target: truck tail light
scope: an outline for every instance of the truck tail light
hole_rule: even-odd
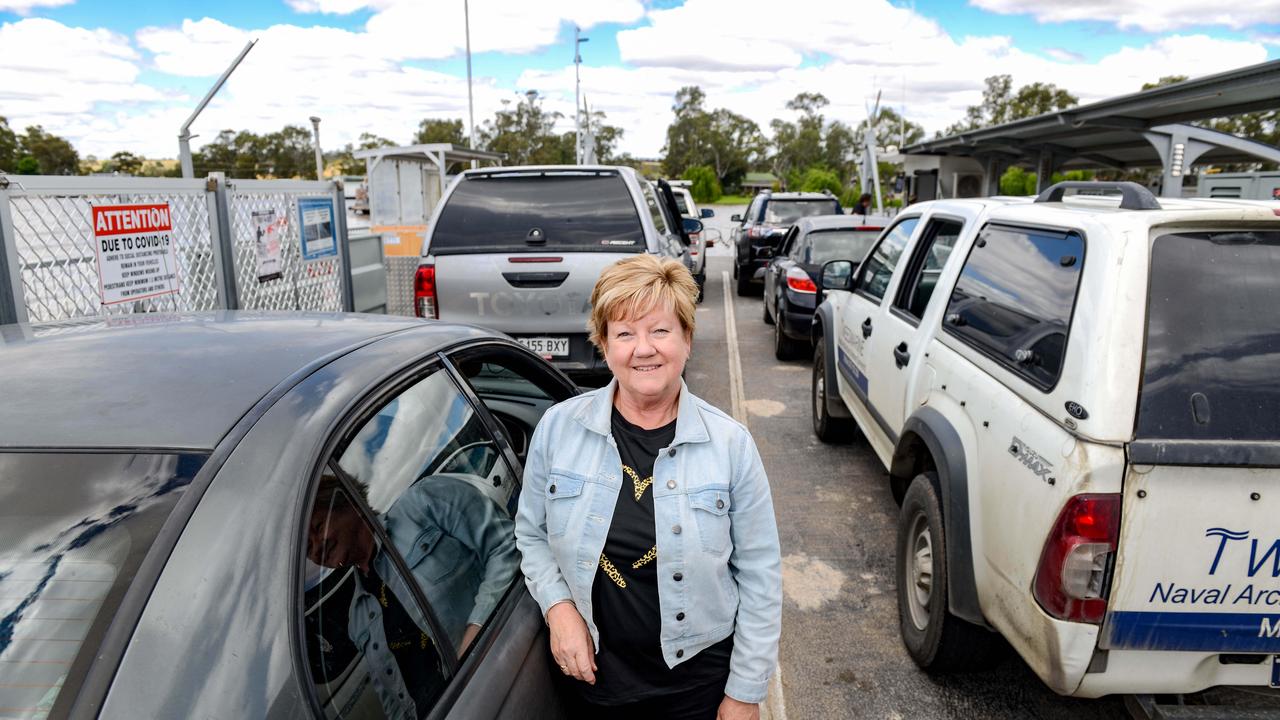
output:
[[[795,266],[791,266],[786,273],[786,279],[787,285],[791,290],[802,293],[816,293],[817,289],[816,285],[804,270]]]
[[[415,315],[419,317],[435,319],[439,317],[438,312],[436,292],[436,278],[434,265],[424,263],[417,268],[414,281],[414,305]]]
[[[1082,494],[1070,498],[1061,512],[1043,549],[1034,582],[1034,595],[1044,610],[1053,617],[1063,620],[1100,624],[1106,612],[1109,567],[1118,545],[1121,498],[1120,494]]]
[[[750,228],[747,234],[750,239],[758,239],[767,236],[770,232],[770,228],[762,225],[757,225]]]

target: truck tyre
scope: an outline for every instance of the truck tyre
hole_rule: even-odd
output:
[[[698,288],[698,294],[696,299],[696,303],[702,303],[704,299],[705,291],[706,274],[705,271],[703,273],[694,277],[696,283]]]
[[[850,418],[834,418],[829,415],[827,407],[827,393],[836,391],[826,386],[825,359],[823,344],[820,337],[815,348],[811,386],[811,409],[813,428],[816,436],[824,443],[842,443],[852,440],[855,430],[855,425]]]
[[[901,634],[905,647],[915,663],[926,672],[939,674],[988,668],[998,659],[1005,644],[999,635],[955,617],[948,609],[948,584],[945,535],[936,472],[924,472],[915,477],[906,493],[899,516],[896,549],[896,575]]]
[[[768,300],[766,297],[762,303],[763,313],[763,322],[767,325],[774,325],[774,317],[770,314]]]
[[[784,334],[784,326],[781,316],[775,318],[774,324],[774,354],[776,359],[781,360],[793,360],[800,356],[800,347],[798,343]]]

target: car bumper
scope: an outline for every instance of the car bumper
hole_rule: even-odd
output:
[[[792,339],[808,342],[810,341],[810,331],[813,319],[813,310],[809,309],[789,307],[782,310],[776,319],[783,334]]]

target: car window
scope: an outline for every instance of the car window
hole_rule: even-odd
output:
[[[1276,418],[1280,416],[1280,387],[1277,383],[1276,361],[1280,353],[1280,232],[1241,231],[1233,232],[1186,232],[1159,236],[1152,242],[1145,358],[1136,436],[1146,439],[1203,441],[1208,447],[1215,441],[1275,441]]]
[[[836,201],[829,199],[813,199],[809,200],[791,199],[772,199],[766,207],[763,222],[782,225],[793,224],[803,217],[837,214],[840,209]]]
[[[991,225],[983,229],[973,246],[950,297],[944,319],[945,330],[1001,362],[1042,389],[1052,388],[1061,372],[1075,297],[1084,261],[1084,239],[1075,233]]]
[[[306,574],[303,583],[303,621],[308,669],[324,718],[423,718],[443,693],[451,673],[444,655],[453,652],[427,611],[423,609],[403,571],[404,558],[384,541],[386,534],[377,531],[361,498],[362,490],[342,477],[331,465],[321,476],[307,525]]]
[[[645,249],[645,239],[633,199],[622,177],[614,173],[550,174],[520,174],[465,176],[449,196],[430,238],[429,252],[438,255],[490,252],[562,252],[567,251],[640,252]]]
[[[930,219],[913,254],[908,273],[904,275],[894,306],[916,320],[922,318],[936,287],[943,267],[963,228],[963,222],[945,219]]]
[[[647,207],[658,232],[669,235],[672,231],[659,203],[656,191],[650,183],[642,181],[641,185]]]
[[[206,458],[198,454],[160,454],[36,453],[0,452],[0,669],[0,716],[25,718],[66,717],[127,590],[164,523]]]
[[[765,196],[757,194],[752,200],[747,212],[744,216],[744,224],[755,222],[759,222],[762,205]]]
[[[818,230],[809,234],[804,245],[804,253],[798,261],[808,264],[821,265],[834,260],[851,260],[855,266],[861,262],[866,255],[868,250],[880,234],[881,229],[837,230]]]
[[[686,192],[673,189],[673,194],[680,213],[683,215],[689,215],[691,214]]]
[[[806,235],[802,236],[798,230],[793,228],[790,234],[790,239],[787,252],[786,254],[794,261],[800,261],[811,243],[810,239],[812,235]]]
[[[336,456],[337,465],[352,478],[420,587],[454,651],[461,656],[490,617],[517,575],[518,563],[512,518],[518,493],[518,478],[502,459],[500,448],[478,413],[447,372],[438,369],[389,400],[358,428]]]
[[[892,226],[864,261],[855,282],[855,290],[877,301],[883,298],[896,267],[907,244],[919,221],[918,216],[903,220]]]

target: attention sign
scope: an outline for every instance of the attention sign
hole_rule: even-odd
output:
[[[169,204],[164,204],[96,206],[92,208],[95,248],[97,255],[100,295],[103,306],[177,293],[179,286]]]

